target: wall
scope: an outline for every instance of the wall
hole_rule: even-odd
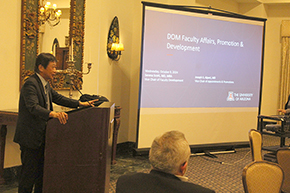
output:
[[[262,94],[261,107],[261,114],[271,115],[272,114],[277,114],[279,95],[280,89],[279,91],[280,81],[281,51],[280,32],[280,28],[282,20],[289,20],[290,16],[289,10],[290,6],[289,4],[274,4],[264,5],[256,3],[252,4],[244,4],[240,6],[240,13],[252,16],[267,18],[266,27],[266,33],[264,59],[264,74]]]
[[[19,95],[20,59],[20,31],[21,9],[21,4],[17,1],[4,1],[0,7],[0,13],[1,23],[2,30],[0,30],[1,43],[0,48],[1,67],[0,74],[1,80],[0,88],[1,92],[0,97],[0,109],[16,109]],[[20,163],[19,158],[19,146],[12,142],[12,137],[14,133],[14,127],[8,127],[7,140],[5,156],[6,155],[4,162],[6,167],[16,165]]]
[[[125,0],[121,1],[115,0],[100,0],[96,1],[86,0],[85,29],[85,46],[84,61],[88,61],[90,52],[93,65],[92,72],[84,77],[83,93],[104,95],[118,105],[122,107],[121,116],[121,124],[118,142],[135,141],[136,135],[138,96],[141,37],[142,23],[142,5],[140,0]],[[158,0],[153,2],[169,4],[177,4],[207,6],[211,5],[212,7],[254,16],[268,18],[266,29],[264,77],[263,83],[262,108],[262,114],[276,114],[278,100],[280,67],[280,24],[282,19],[289,19],[289,6],[266,6],[258,3],[248,4],[239,4],[231,0]],[[0,73],[2,80],[0,87],[2,93],[0,96],[0,109],[7,109],[17,108],[19,93],[19,70],[20,48],[20,32],[21,4],[17,1],[3,1],[0,10],[0,14],[2,30],[0,32],[1,37],[0,54],[2,60]],[[120,39],[125,49],[119,62],[112,61],[107,57],[106,50],[108,31],[109,27],[114,16],[118,16],[120,27]],[[13,130],[13,126],[7,129],[11,132],[7,138],[8,145],[7,145],[5,165],[7,167],[15,165],[19,156],[18,146],[12,142]],[[74,97],[78,98],[79,94],[74,91]],[[60,93],[68,95],[68,91]]]
[[[20,31],[21,9],[21,4],[16,1],[11,2],[5,1],[0,8],[0,14],[2,30],[0,30],[1,44],[0,49],[1,67],[0,76],[2,80],[0,88],[2,94],[0,96],[0,105],[1,109],[7,109],[16,108],[19,95],[19,79],[20,73],[19,75],[20,67]]]
[[[267,19],[268,17],[267,25],[266,38],[267,36],[266,42],[265,62],[266,60],[265,69],[265,81],[264,83],[265,91],[263,94],[263,98],[262,102],[263,107],[262,109],[262,113],[267,114],[274,114],[276,113],[275,109],[279,108],[278,107],[280,80],[281,62],[281,44],[280,29],[282,20],[290,20],[290,15],[289,11],[290,7],[290,3],[286,5],[273,5],[267,9]],[[273,105],[268,105],[272,103]],[[273,109],[274,106],[276,107]]]

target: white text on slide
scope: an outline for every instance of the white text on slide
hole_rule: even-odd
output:
[[[171,82],[180,83],[184,82],[184,79],[175,78],[174,76],[178,74],[178,71],[174,70],[150,70],[146,69],[144,75],[144,80],[148,82]]]
[[[171,33],[167,33],[167,40],[169,40],[172,42],[167,42],[167,49],[183,51],[190,51],[197,52],[201,52],[201,47],[196,45],[200,44],[198,45],[204,44],[218,46],[227,46],[231,47],[242,48],[245,46],[243,41],[231,40],[224,40],[217,38],[216,39],[208,37],[197,37],[193,35],[189,36],[187,35],[183,35]],[[185,45],[181,43],[174,44],[172,41],[177,41],[190,43],[195,45]]]

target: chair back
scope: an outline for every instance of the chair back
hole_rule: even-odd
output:
[[[272,162],[262,161],[255,161],[246,166],[243,170],[242,177],[244,189],[246,193],[280,193],[281,191],[282,184],[283,180],[283,171],[281,167],[277,164]]]
[[[284,179],[282,187],[282,191],[285,193],[290,193],[290,149],[288,148],[282,148],[284,149],[279,149],[277,152],[277,160],[278,164],[282,167],[284,174]]]
[[[252,161],[261,161],[263,160],[262,155],[262,138],[261,133],[254,129],[251,129],[249,132],[249,138],[250,146],[252,157]]]

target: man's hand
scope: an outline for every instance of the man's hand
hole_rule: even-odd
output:
[[[100,99],[96,99],[94,100],[83,102],[79,101],[79,105],[82,106],[92,106],[93,107],[95,102],[99,100]]]
[[[278,112],[281,112],[285,114],[286,112],[286,110],[282,109],[278,109]]]
[[[49,117],[57,118],[61,124],[66,124],[68,119],[68,117],[67,113],[63,112],[57,112],[59,113],[52,111],[51,111],[49,115]]]

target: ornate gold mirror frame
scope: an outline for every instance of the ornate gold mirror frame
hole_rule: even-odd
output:
[[[25,81],[30,75],[34,74],[34,66],[36,58],[38,53],[39,33],[39,27],[38,23],[39,19],[39,0],[22,0],[21,29],[21,47],[20,70],[20,89]],[[70,0],[70,20],[69,33],[70,39],[73,39],[73,46],[74,64],[76,69],[82,72],[83,57],[84,43],[84,22],[85,4],[85,0]],[[66,83],[70,81],[68,74],[64,71],[60,70],[51,82],[52,87],[58,90],[69,89],[70,85]],[[75,83],[80,89],[82,86],[82,75],[80,72],[75,79]]]
[[[112,50],[112,46],[114,42],[115,43],[119,44],[119,23],[118,18],[119,17],[115,16],[111,23],[108,34],[107,45],[107,54],[111,59],[115,60],[117,59],[119,55],[117,51]]]

